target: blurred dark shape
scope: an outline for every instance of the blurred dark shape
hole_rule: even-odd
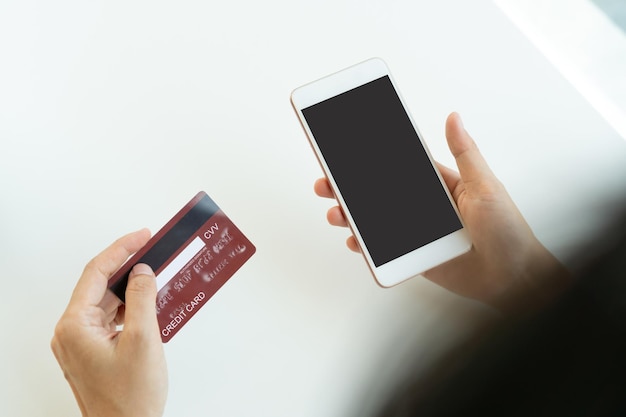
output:
[[[394,395],[385,405],[377,417],[445,416],[626,416],[626,215],[600,239],[596,239],[593,248],[604,248],[587,265],[576,272],[573,284],[557,299],[541,310],[487,323],[467,341],[457,346],[434,365],[426,375],[422,374],[399,385]]]

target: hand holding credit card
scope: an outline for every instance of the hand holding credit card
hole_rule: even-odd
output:
[[[189,202],[109,279],[109,287],[123,302],[129,273],[133,266],[139,263],[145,263],[155,271],[158,292],[156,306],[157,315],[162,341],[167,343],[257,250],[254,246],[205,192],[200,192]]]

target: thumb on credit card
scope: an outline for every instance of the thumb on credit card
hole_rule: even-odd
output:
[[[137,264],[133,268],[129,275],[128,284],[126,290],[125,317],[124,332],[132,333],[138,336],[144,336],[155,335],[160,340],[158,330],[158,325],[155,306],[157,292],[155,274],[149,266],[145,264]]]

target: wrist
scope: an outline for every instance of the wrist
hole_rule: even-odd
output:
[[[511,285],[490,304],[503,313],[509,315],[529,314],[539,310],[553,302],[571,284],[571,274],[561,262],[537,240],[526,259],[522,268],[513,276]]]
[[[130,412],[126,409],[116,409],[116,407],[112,407],[107,405],[101,410],[90,412],[86,412],[82,414],[82,417],[135,417],[139,416],[144,417],[163,417],[163,411],[146,410],[139,412],[134,411]]]

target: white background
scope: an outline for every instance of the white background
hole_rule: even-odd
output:
[[[321,172],[289,104],[289,93],[297,86],[375,55],[386,59],[435,157],[452,166],[442,132],[447,113],[457,111],[541,240],[563,260],[583,239],[599,230],[623,196],[626,173],[626,144],[492,2],[483,0],[287,1],[76,1],[38,2],[25,0],[0,3],[0,265],[1,279],[0,416],[78,416],[78,408],[49,348],[49,340],[84,264],[119,235],[146,226],[156,231],[199,190],[206,190],[258,248],[256,254],[165,348],[171,377],[166,416],[330,416],[363,415],[407,357],[427,365],[439,345],[466,332],[473,317],[490,312],[418,278],[386,291],[376,286],[361,258],[344,248],[347,232],[327,226],[324,215],[331,202],[314,197],[311,186]]]

